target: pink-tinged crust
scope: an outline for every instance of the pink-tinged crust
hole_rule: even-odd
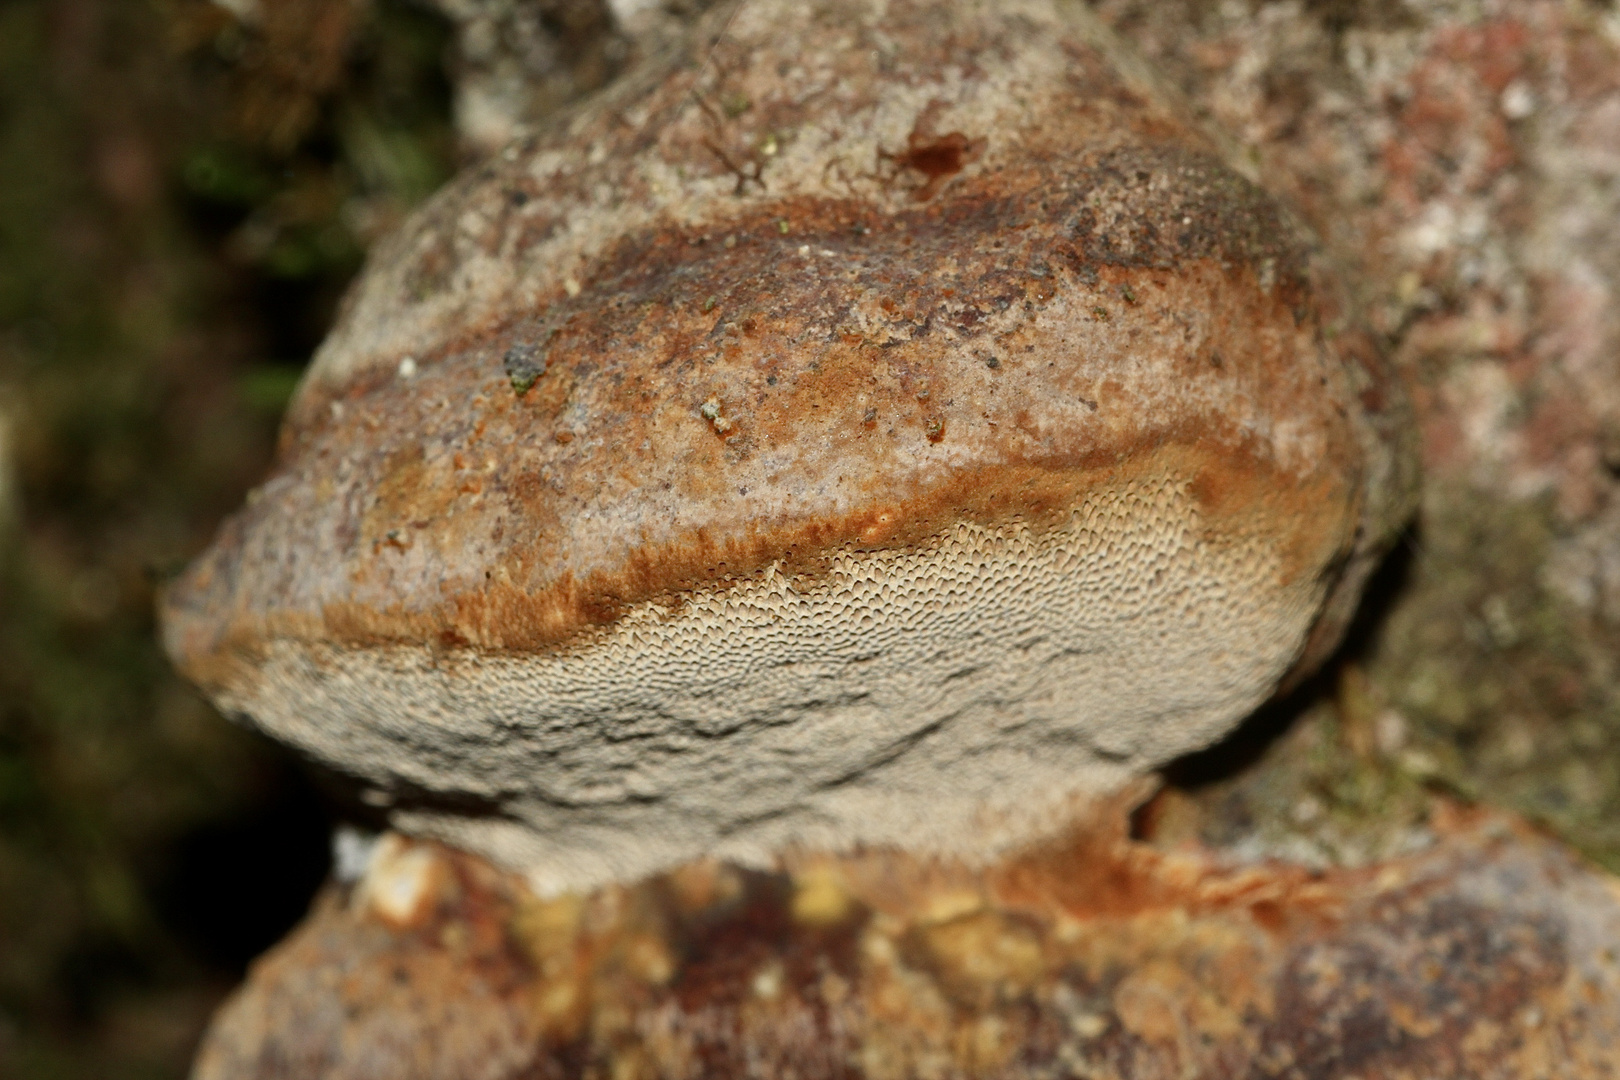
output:
[[[195,1080],[277,1080],[318,1075],[333,1080],[495,1080],[520,1077],[725,1078],[751,1076],[885,1080],[924,1076],[1022,1078],[1081,1075],[1121,1080],[1208,1080],[1247,1076],[1462,1080],[1620,1076],[1620,888],[1535,832],[1501,816],[1439,808],[1427,850],[1355,870],[1309,871],[1289,864],[1225,865],[1209,850],[1167,852],[1124,838],[1124,817],[1109,816],[1038,852],[981,871],[893,854],[801,861],[783,872],[755,873],[716,863],[694,864],[636,886],[541,901],[476,858],[390,838],[359,886],[329,888],[301,929],[255,965],[247,983],[218,1015],[198,1057]]]

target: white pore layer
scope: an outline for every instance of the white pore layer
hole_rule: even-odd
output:
[[[1186,483],[1168,478],[1092,494],[1061,529],[962,526],[921,552],[843,552],[833,573],[804,588],[774,573],[668,607],[646,605],[592,640],[560,654],[492,655],[401,646],[356,653],[283,640],[274,645],[257,690],[228,704],[254,715],[272,734],[381,785],[468,796],[499,806],[502,816],[399,810],[396,825],[435,834],[524,870],[543,892],[632,879],[705,853],[759,863],[789,844],[840,849],[862,843],[983,857],[1062,826],[1062,808],[1220,736],[1267,696],[1297,653],[1322,597],[1315,574],[1284,583],[1271,545],[1232,537],[1208,542]]]

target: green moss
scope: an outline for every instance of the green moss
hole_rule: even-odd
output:
[[[1264,745],[1258,760],[1233,762],[1192,759],[1171,770],[1171,786],[1154,811],[1165,816],[1148,831],[1154,839],[1171,844],[1192,838],[1252,858],[1276,857],[1313,865],[1360,865],[1397,854],[1423,839],[1423,827],[1430,805],[1428,776],[1407,766],[1397,751],[1380,748],[1372,730],[1378,719],[1364,710],[1369,703],[1363,691],[1350,692],[1346,685],[1361,682],[1358,670],[1351,665],[1335,691],[1331,679],[1255,719],[1260,729],[1242,732],[1237,742]]]
[[[1427,492],[1408,584],[1372,643],[1366,664],[1377,693],[1410,721],[1413,749],[1432,760],[1438,777],[1458,790],[1515,809],[1550,826],[1604,865],[1620,870],[1620,689],[1612,683],[1612,658],[1620,653],[1620,635],[1580,611],[1546,584],[1542,570],[1560,532],[1556,513],[1546,501],[1503,499],[1459,482],[1434,482]]]

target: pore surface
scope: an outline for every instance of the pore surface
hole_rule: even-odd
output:
[[[494,655],[400,647],[353,655],[291,642],[278,642],[264,667],[256,718],[273,733],[334,762],[374,761],[376,782],[477,795],[502,813],[484,821],[416,812],[411,823],[533,871],[537,887],[552,889],[633,877],[708,851],[756,862],[784,843],[842,847],[856,842],[985,855],[1040,828],[1075,792],[1103,790],[1141,768],[1203,744],[1254,705],[1291,662],[1322,596],[1316,580],[1285,587],[1274,546],[1261,539],[1212,533],[1182,478],[1162,475],[1090,495],[1064,526],[1041,533],[1017,522],[994,528],[964,525],[922,551],[841,553],[829,574],[803,588],[775,573],[666,606],[644,605],[590,642],[550,655]],[[334,702],[347,722],[330,723]]]

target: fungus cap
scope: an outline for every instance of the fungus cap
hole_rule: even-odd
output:
[[[165,597],[166,644],[177,663],[227,710],[370,784],[395,803],[395,824],[485,851],[552,890],[628,878],[705,853],[756,861],[787,845],[897,844],[915,850],[990,854],[1058,825],[1067,805],[1213,740],[1336,643],[1369,568],[1409,509],[1412,486],[1399,389],[1349,315],[1342,289],[1287,211],[1226,163],[1218,147],[1077,4],[748,0],[720,38],[718,12],[678,55],[653,59],[612,91],[455,182],[378,249],[292,403],[275,473]]]

